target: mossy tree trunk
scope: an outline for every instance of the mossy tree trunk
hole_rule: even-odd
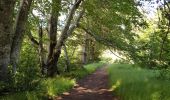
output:
[[[14,74],[16,71],[16,67],[18,62],[21,49],[23,39],[26,28],[26,24],[28,17],[29,12],[32,2],[32,0],[22,0],[21,3],[21,4],[18,15],[17,14],[16,21],[14,30],[13,34],[14,32],[14,36],[13,38],[11,48],[11,52],[9,53],[11,53],[10,57],[11,61],[11,65],[13,66],[13,70]]]
[[[0,21],[0,81],[4,81],[7,80],[8,67],[10,62],[10,54],[12,41],[13,33],[12,34],[13,27],[11,27],[13,24],[13,16],[14,18],[13,14],[14,10],[15,0],[0,0],[0,16],[1,14]]]

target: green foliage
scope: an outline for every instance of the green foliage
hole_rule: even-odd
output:
[[[68,73],[62,74],[66,77],[70,77],[78,79],[80,79],[89,74],[92,73],[98,68],[104,65],[104,63],[102,62],[98,62],[100,63],[94,63],[86,65],[84,67],[77,69],[79,70],[74,70]]]
[[[23,45],[21,54],[20,59],[18,66],[18,68],[16,74],[14,76],[14,81],[15,87],[17,91],[26,90],[30,90],[34,89],[34,88],[38,83],[39,79],[38,79],[40,76],[38,62],[37,50],[34,47],[33,49],[31,44],[28,44],[28,40],[25,39]]]
[[[9,67],[10,73],[8,74],[12,77],[8,80],[8,83],[0,83],[1,84],[0,89],[0,91],[9,92],[19,91],[32,90],[38,85],[39,81],[40,73],[39,74],[38,58],[37,53],[35,48],[34,47],[33,49],[31,44],[28,44],[28,40],[26,38],[23,43],[22,50],[20,57],[19,64],[18,62],[17,68],[17,72],[14,74],[13,74],[11,66]]]
[[[160,69],[160,72],[158,78],[161,79],[166,80],[170,80],[170,69],[168,68],[166,69]]]
[[[78,79],[80,79],[87,75],[88,75],[88,74],[87,70],[86,70],[82,68],[78,69],[80,70],[75,70],[68,73],[62,74],[66,77],[70,77]]]
[[[85,27],[92,32],[93,37],[101,43],[119,50],[125,51],[132,47],[130,46],[129,46],[131,41],[133,41],[138,35],[132,31],[133,26],[137,25],[136,24],[139,25],[138,23],[144,23],[144,21],[141,17],[141,15],[137,8],[136,9],[135,2],[132,0],[122,0],[121,2],[117,0],[112,0],[104,1],[92,0],[88,0],[86,5],[87,13],[87,18],[83,24],[84,26]],[[137,28],[139,26],[136,26],[136,27]]]
[[[42,92],[46,92],[44,93],[41,94],[46,96],[43,97],[52,98],[58,95],[63,93],[63,92],[67,91],[72,88],[75,84],[75,80],[73,79],[62,77],[55,77],[57,78],[53,78],[45,79],[41,81],[41,85],[39,86],[40,90],[38,91]]]
[[[158,6],[157,11],[154,15],[159,14],[156,17],[149,19],[146,18],[149,26],[142,30],[137,30],[139,31],[135,32],[140,34],[139,37],[134,40],[131,44],[132,49],[128,52],[130,57],[135,63],[140,64],[140,65],[145,67],[152,68],[162,69],[161,74],[160,72],[160,77],[164,77],[167,71],[165,70],[169,70],[170,62],[169,64],[170,56],[169,51],[170,47],[169,28],[168,30],[169,25],[170,24],[168,24],[170,20],[167,18],[166,14],[169,13],[169,8],[167,4],[165,2],[164,6],[162,3],[162,6]],[[141,2],[149,2],[147,1],[143,1],[141,0]],[[152,1],[154,0],[150,0]],[[140,0],[139,1],[140,3]]]
[[[4,96],[0,97],[0,99],[5,100],[46,100],[54,97],[66,91],[67,91],[72,88],[75,84],[75,80],[73,79],[61,77],[56,77],[54,78],[42,79],[40,83],[36,89],[34,89],[34,91],[19,92],[14,94],[11,94],[7,96]]]
[[[87,71],[88,73],[92,73],[98,68],[103,66],[105,64],[102,62],[97,62],[99,63],[95,63],[89,64],[84,67]]]
[[[91,73],[92,73],[98,68],[104,65],[103,61],[98,63],[95,63],[89,64],[85,66],[84,67],[84,68],[77,69],[68,73],[63,74],[63,75],[52,78],[39,78],[39,81],[37,86],[33,85],[31,86],[35,88],[31,91],[19,92],[10,94],[8,95],[0,96],[0,100],[2,99],[3,100],[45,100],[54,98],[54,97],[59,95],[66,91],[70,90],[75,84],[76,82],[76,80],[80,79],[86,76]],[[26,83],[24,84],[29,84],[27,83]],[[21,82],[23,82],[22,80]]]
[[[39,100],[37,95],[36,92],[31,92],[27,91],[25,92],[21,92],[13,94],[9,94],[8,96],[4,96],[0,97],[1,100]]]
[[[170,87],[169,83],[170,81],[157,79],[158,74],[159,76],[159,71],[157,70],[154,71],[154,70],[143,69],[137,66],[134,66],[126,64],[113,64],[108,68],[110,83],[111,88],[121,99],[122,100],[168,100],[170,99],[169,90],[168,90]]]
[[[130,64],[131,62],[127,60],[123,59],[118,60],[118,59],[114,61],[114,63],[119,64]]]

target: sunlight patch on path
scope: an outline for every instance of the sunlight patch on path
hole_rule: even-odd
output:
[[[112,91],[110,91],[108,84],[108,77],[105,67],[98,69],[96,72],[90,75],[79,81],[75,87],[69,92],[65,92],[61,97],[57,97],[56,100],[120,100],[115,96],[114,96]]]

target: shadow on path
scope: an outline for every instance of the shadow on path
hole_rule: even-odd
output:
[[[96,72],[79,81],[75,87],[69,92],[64,92],[62,96],[56,98],[56,100],[119,100],[115,95],[114,97],[112,91],[109,91],[108,82],[109,84],[108,80],[108,76],[106,71],[106,67],[105,67],[98,69]]]

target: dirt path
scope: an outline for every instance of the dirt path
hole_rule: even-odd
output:
[[[74,87],[71,91],[67,93],[62,93],[64,94],[60,97],[56,98],[56,100],[119,100],[115,97],[114,97],[112,92],[110,90],[109,92],[108,83],[108,77],[107,73],[105,69],[105,68],[106,67],[98,69],[98,70],[94,73],[79,81],[77,85],[77,86]]]

